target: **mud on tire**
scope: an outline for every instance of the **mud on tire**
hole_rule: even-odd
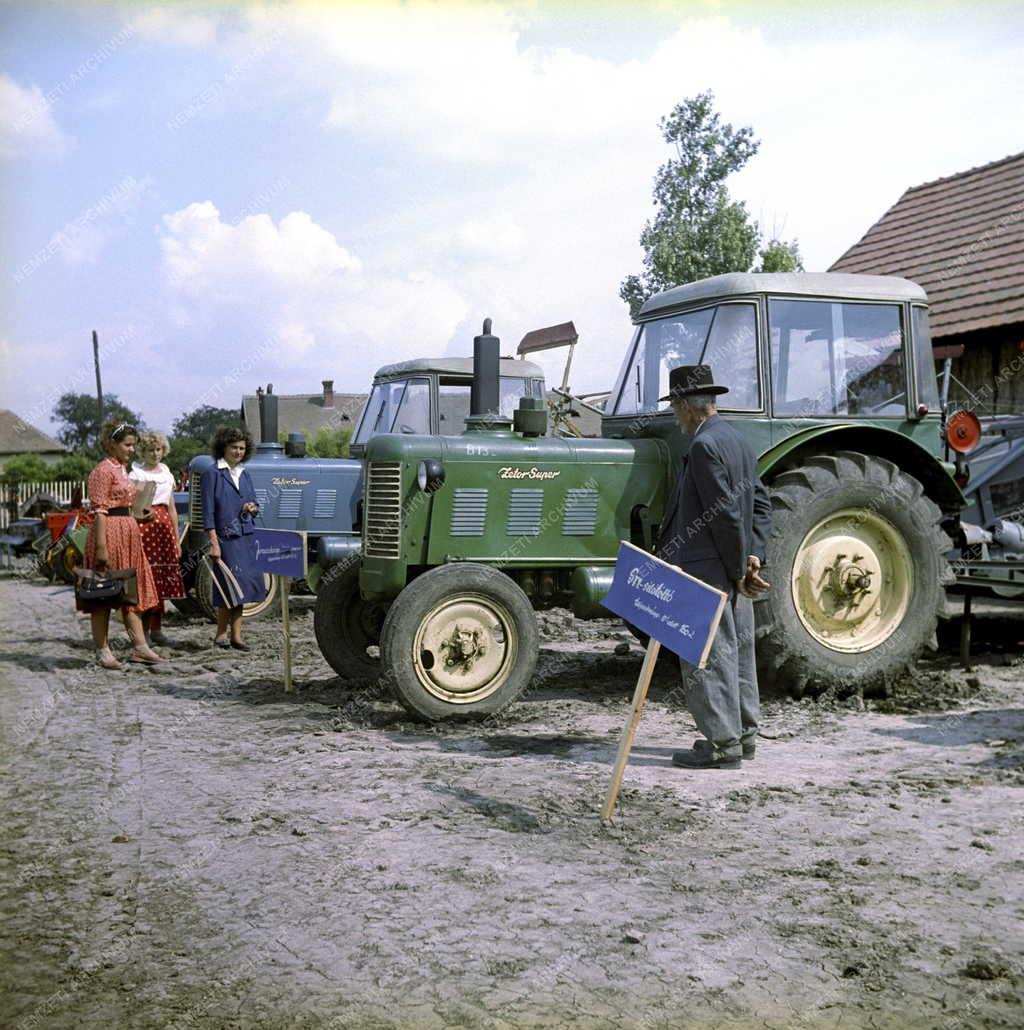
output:
[[[843,694],[877,683],[902,670],[934,637],[937,616],[942,607],[948,566],[943,555],[952,545],[940,527],[941,513],[916,480],[885,459],[844,450],[831,456],[809,457],[799,468],[779,474],[771,483],[773,529],[767,552],[770,593],[756,604],[759,676],[762,688],[785,690],[796,697],[833,688]]]

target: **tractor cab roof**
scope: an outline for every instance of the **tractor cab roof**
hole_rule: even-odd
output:
[[[642,306],[637,320],[642,320],[691,303],[764,293],[775,295],[897,302],[911,301],[927,303],[926,292],[918,285],[902,277],[845,273],[729,273],[678,286],[652,296]]]
[[[436,373],[443,375],[463,376],[470,381],[473,375],[473,358],[445,357],[447,358],[420,358],[384,366],[377,370],[373,380],[377,381],[415,374]],[[520,359],[500,358],[499,375],[507,377],[544,378],[544,372],[537,364]]]

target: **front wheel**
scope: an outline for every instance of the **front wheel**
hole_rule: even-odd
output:
[[[381,670],[379,658],[372,655],[370,649],[379,647],[381,630],[388,607],[381,603],[363,602],[359,590],[359,568],[357,562],[345,566],[337,565],[327,570],[318,580],[314,618],[314,633],[321,653],[333,670],[344,679],[376,678]]]
[[[799,698],[807,688],[819,692],[832,688],[847,693],[901,672],[934,637],[937,616],[944,603],[945,552],[952,545],[940,528],[941,512],[923,493],[922,484],[885,459],[853,452],[839,452],[833,456],[812,456],[799,468],[782,473],[772,481],[773,532],[768,547],[766,576],[773,586],[766,598],[755,605],[758,624],[758,655],[762,685],[781,687]]]
[[[521,694],[532,678],[538,655],[538,633],[533,609],[524,593],[506,574],[481,564],[461,563],[432,568],[408,585],[390,608],[380,636],[384,671],[398,701],[413,715],[431,721],[486,715],[501,711]]]

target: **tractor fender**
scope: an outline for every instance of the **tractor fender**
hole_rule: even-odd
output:
[[[883,457],[920,482],[926,495],[946,514],[954,514],[965,508],[967,501],[952,476],[954,466],[941,460],[911,438],[899,432],[879,426],[850,423],[841,423],[836,425],[814,426],[795,433],[762,453],[758,459],[758,472],[766,482],[780,472],[802,465],[807,457],[820,454],[832,455],[839,451],[853,451]]]

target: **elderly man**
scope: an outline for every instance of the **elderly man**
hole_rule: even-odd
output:
[[[703,737],[690,750],[673,753],[673,765],[695,769],[739,767],[741,758],[753,759],[760,707],[754,655],[754,622],[751,598],[770,586],[760,575],[771,525],[771,507],[768,492],[757,475],[755,454],[745,440],[717,414],[716,397],[729,391],[716,383],[709,365],[672,368],[667,398],[684,433],[692,435],[689,451],[667,503],[656,554],[699,579],[726,592],[728,597],[705,670],[698,670],[682,663],[682,677],[688,707]]]

